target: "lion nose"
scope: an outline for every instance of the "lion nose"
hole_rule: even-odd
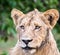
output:
[[[32,39],[30,40],[21,40],[27,45],[30,41],[31,43]]]

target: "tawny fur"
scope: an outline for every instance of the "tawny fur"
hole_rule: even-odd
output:
[[[16,9],[15,9],[12,11],[12,17],[16,26],[16,29],[18,33],[19,33],[19,31],[20,29],[18,29],[18,27],[20,25],[20,22],[22,19],[21,19],[23,17],[24,18],[24,15],[25,17],[30,17],[30,18],[39,18],[40,17],[41,19],[38,19],[39,24],[40,23],[40,25],[43,25],[43,26],[39,32],[40,34],[37,33],[38,35],[37,36],[40,35],[41,36],[42,35],[43,37],[41,37],[42,39],[41,40],[44,40],[45,38],[44,36],[46,33],[44,33],[44,32],[48,32],[45,30],[46,28],[49,28],[49,34],[48,37],[49,37],[48,42],[41,49],[38,48],[33,54],[31,54],[30,52],[27,51],[25,52],[23,51],[23,49],[20,47],[20,43],[19,40],[17,42],[16,46],[10,51],[10,55],[60,55],[59,51],[56,44],[56,42],[52,34],[51,30],[55,25],[59,17],[59,13],[57,12],[57,10],[54,10],[54,9],[49,10],[47,12],[44,12],[44,13],[40,12],[39,11],[35,9],[34,11],[27,13],[26,15],[21,12],[19,10],[17,10],[18,12],[16,12]],[[28,33],[29,35],[28,36],[32,36],[35,33],[33,31],[31,31],[31,29],[29,29],[29,31],[26,32],[25,34]],[[49,20],[48,20],[49,16],[51,15],[53,19],[52,19],[53,22],[51,23],[49,22]],[[19,20],[18,17],[15,16],[15,17],[14,16],[16,13],[20,18]],[[27,25],[30,25],[31,23],[29,23],[34,21],[31,21],[32,19],[29,22]],[[18,39],[22,37],[19,37],[19,34],[17,34]],[[24,20],[23,22],[27,21],[28,22],[28,20]],[[39,41],[41,41],[38,39],[38,37],[36,37],[36,39],[38,39]],[[29,37],[35,39],[35,38],[32,37]],[[36,43],[34,42],[36,44],[39,45],[37,44],[38,42],[36,42]],[[39,22],[39,20],[42,22]],[[43,33],[40,33],[40,32],[43,32]],[[16,20],[15,18],[17,18]],[[45,29],[43,29],[45,27]],[[29,32],[30,30],[31,32]],[[35,45],[33,46],[34,47]],[[23,35],[25,35],[23,34]],[[52,13],[53,12],[53,13]],[[18,20],[17,20],[18,19]],[[37,21],[36,21],[37,22]],[[37,25],[37,24],[36,24]],[[32,29],[33,29],[33,28]],[[27,29],[26,29],[27,30]],[[29,33],[28,32],[29,32]],[[33,44],[32,45],[33,45]]]

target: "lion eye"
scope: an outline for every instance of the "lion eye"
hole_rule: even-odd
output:
[[[22,25],[19,27],[22,29],[24,29],[24,26]]]
[[[35,29],[38,29],[42,26],[35,26]]]

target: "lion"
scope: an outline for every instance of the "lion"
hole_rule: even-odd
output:
[[[36,9],[32,10],[34,11],[29,12],[26,14],[25,14],[22,12],[14,8],[11,12],[11,16],[16,27],[17,35],[17,39],[18,39],[17,43],[14,48],[10,51],[10,55],[60,55],[59,51],[57,47],[56,42],[53,36],[52,31],[53,28],[57,22],[59,18],[59,12],[55,9],[51,9],[44,12],[40,12]]]

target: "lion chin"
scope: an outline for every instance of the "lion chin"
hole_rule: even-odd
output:
[[[25,47],[21,47],[23,51],[23,52],[27,54],[27,53],[32,54],[34,54],[36,52],[37,48],[26,46]]]
[[[36,51],[36,49],[32,49],[28,50],[23,49],[23,52],[26,54],[34,54]]]

